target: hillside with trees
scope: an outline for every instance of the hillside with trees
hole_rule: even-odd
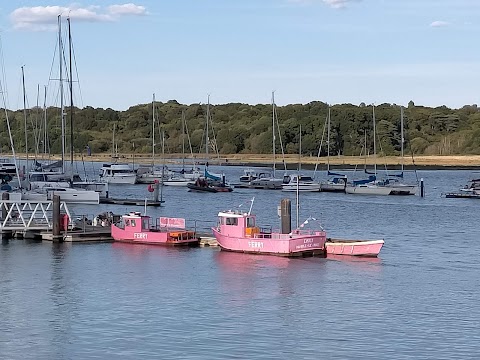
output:
[[[459,109],[450,109],[444,106],[433,108],[416,106],[411,102],[404,110],[405,152],[420,155],[480,154],[480,113],[476,105],[465,106]],[[93,153],[112,153],[112,128],[116,127],[115,138],[119,153],[150,153],[152,149],[152,103],[134,105],[125,111],[87,107],[73,111],[75,153],[86,153],[87,145]],[[251,105],[236,103],[209,106],[211,117],[209,136],[211,145],[221,154],[266,154],[272,152],[272,106],[268,104]],[[163,137],[166,153],[181,153],[183,139],[189,154],[189,137],[194,154],[205,153],[206,104],[183,105],[173,100],[164,103],[156,103],[156,153],[160,152]],[[300,125],[302,133],[302,151],[304,155],[317,154],[324,131],[329,105],[318,100],[307,104],[293,104],[277,108],[279,128],[285,152],[296,155],[299,151]],[[358,106],[350,104],[340,104],[331,106],[331,154],[360,156],[366,137],[367,152],[373,152],[373,126],[372,107],[362,103]],[[399,155],[401,143],[400,107],[392,104],[380,104],[375,107],[377,134],[377,153],[387,155]],[[45,139],[43,127],[45,116],[43,109],[33,108],[27,111],[28,152],[43,152]],[[50,107],[46,110],[47,130],[47,148],[52,155],[61,153],[61,121],[59,108]],[[16,152],[25,152],[25,120],[23,110],[8,111]],[[0,144],[3,154],[11,151],[4,114],[0,126]],[[67,107],[65,117],[68,143],[70,113]],[[186,120],[188,136],[182,131],[182,111]],[[277,140],[277,152],[282,151]],[[326,149],[325,145],[321,153],[325,155]]]

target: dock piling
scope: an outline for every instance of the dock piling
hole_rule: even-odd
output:
[[[422,177],[420,180],[420,196],[423,198],[425,194],[424,191],[424,180]]]
[[[286,198],[281,200],[280,210],[281,224],[281,232],[284,234],[289,234],[291,231],[291,200]]]
[[[59,242],[61,238],[60,231],[60,196],[58,195],[53,195],[53,199],[52,218],[52,229],[53,241],[55,242]]]

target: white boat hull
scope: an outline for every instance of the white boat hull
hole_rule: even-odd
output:
[[[187,187],[188,184],[193,184],[194,182],[194,181],[186,179],[181,179],[177,180],[167,180],[163,182],[163,185],[167,186],[186,187]]]
[[[359,185],[355,186],[347,185],[345,188],[345,192],[348,194],[372,195],[390,195],[392,188],[388,187],[372,185]]]
[[[122,176],[116,176],[118,175],[112,176],[107,176],[102,178],[102,181],[108,184],[135,184],[136,182],[136,177],[135,173],[130,175]]]
[[[320,184],[310,184],[312,183],[304,184],[300,183],[300,184],[289,184],[283,184],[282,187],[282,191],[287,192],[296,192],[297,190],[301,192],[319,192],[320,190]]]

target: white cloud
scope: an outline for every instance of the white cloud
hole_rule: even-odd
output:
[[[331,7],[337,9],[345,8],[346,7],[353,2],[356,2],[360,0],[324,0],[322,1]]]
[[[288,0],[289,3],[297,4],[302,5],[308,5],[320,1],[332,8],[336,9],[340,9],[345,8],[350,4],[356,2],[363,1],[361,0],[310,0]]]
[[[144,6],[139,6],[132,3],[127,3],[129,4],[116,5],[112,5],[108,7],[108,12],[113,15],[144,15],[146,14],[146,10]]]
[[[445,27],[450,25],[451,24],[445,21],[435,21],[430,24],[430,27],[438,28],[439,27]]]
[[[103,10],[100,6],[94,6],[80,7],[76,5],[71,5],[67,7],[61,6],[47,6],[23,7],[15,9],[10,15],[10,19],[15,29],[41,31],[54,29],[56,24],[58,15],[63,15],[67,16],[78,21],[93,22],[98,22],[115,21],[122,16],[133,15],[137,16],[146,14],[145,7],[136,5],[131,3],[126,4],[112,5]]]

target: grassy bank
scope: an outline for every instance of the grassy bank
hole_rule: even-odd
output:
[[[453,156],[416,156],[413,158],[410,156],[405,156],[403,162],[406,167],[431,168],[480,168],[480,155],[457,155]],[[398,156],[379,157],[375,158],[371,156],[366,159],[362,157],[346,156],[336,156],[329,159],[330,163],[333,167],[341,167],[346,168],[358,165],[372,165],[376,162],[380,166],[389,166],[393,168],[399,167],[402,163],[402,158]],[[234,154],[230,155],[222,155],[218,158],[210,158],[209,164],[248,165],[271,165],[273,159],[271,154]],[[125,162],[139,164],[151,164],[152,157],[144,154],[140,155],[126,154],[119,159],[119,162]],[[318,157],[302,156],[301,163],[309,167],[319,164],[322,168],[326,166],[328,159],[325,157],[316,158]],[[75,160],[106,162],[112,162],[111,154],[97,154],[90,156],[75,156]],[[181,154],[171,154],[165,157],[165,164],[181,163]],[[285,160],[289,168],[295,167],[299,161],[298,155],[286,155]],[[197,154],[195,157],[197,162],[204,162],[205,158],[204,154]],[[162,163],[162,159],[160,156],[155,159],[156,164]],[[277,156],[276,163],[281,165],[282,159]],[[25,154],[18,154],[18,158],[25,159]],[[185,163],[192,163],[192,159],[188,158]],[[55,160],[60,159],[59,155],[51,158]],[[30,154],[29,159],[34,158]]]

